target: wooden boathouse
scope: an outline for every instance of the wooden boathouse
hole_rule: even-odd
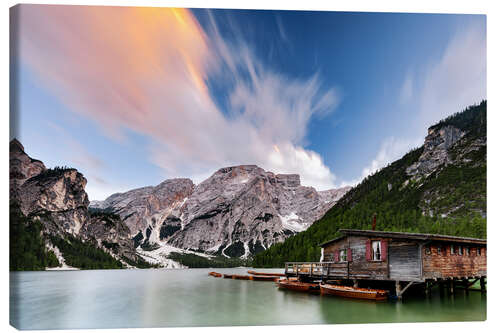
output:
[[[357,285],[391,284],[396,296],[400,298],[409,287],[418,285],[423,286],[426,293],[430,292],[432,286],[438,283],[440,287],[447,287],[451,294],[457,284],[467,289],[479,280],[483,292],[485,291],[486,265],[486,240],[471,238],[432,234],[428,234],[363,230],[341,229],[342,236],[321,244],[322,253],[320,262],[287,262],[285,266],[286,277],[295,276],[304,281],[318,280],[324,282],[335,280],[339,281],[343,284]]]

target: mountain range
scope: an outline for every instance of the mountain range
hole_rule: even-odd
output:
[[[346,187],[324,191],[301,185],[299,174],[274,174],[255,165],[241,165],[222,168],[198,185],[186,178],[168,179],[159,184],[114,194],[102,201],[89,201],[85,188],[87,180],[77,169],[64,167],[46,168],[44,163],[27,155],[21,143],[15,139],[10,142],[10,208],[11,270],[33,270],[54,267],[91,269],[96,268],[215,266],[251,264],[255,266],[280,267],[286,261],[318,261],[320,254],[319,243],[337,236],[340,228],[369,229],[374,213],[377,217],[377,230],[424,232],[477,237],[486,237],[486,100],[430,126],[423,145],[366,178],[354,188]]]
[[[254,165],[244,165],[222,168],[197,186],[189,179],[168,179],[158,185],[145,187],[111,195],[106,200],[89,202],[85,187],[87,181],[81,173],[72,168],[61,168],[47,169],[43,163],[28,156],[20,142],[14,139],[10,144],[10,193],[11,201],[20,214],[41,224],[47,249],[57,255],[59,263],[66,263],[65,255],[55,243],[66,245],[78,240],[91,245],[108,254],[124,266],[158,265],[168,267],[181,267],[169,257],[172,252],[177,253],[203,255],[207,258],[218,257],[247,259],[298,232],[305,230],[337,202],[351,187],[322,191],[317,191],[312,187],[301,186],[299,174],[274,174]]]

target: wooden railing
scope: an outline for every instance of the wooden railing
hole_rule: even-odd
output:
[[[304,275],[328,277],[344,277],[348,278],[349,274],[349,268],[347,262],[285,262],[285,274],[292,275]]]

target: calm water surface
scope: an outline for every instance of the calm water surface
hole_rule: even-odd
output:
[[[145,270],[54,271],[48,272],[11,272],[10,299],[11,324],[20,329],[55,329],[194,326],[316,324],[386,322],[455,321],[474,321],[486,319],[486,297],[479,292],[471,292],[467,295],[459,289],[454,296],[440,296],[437,290],[430,298],[409,296],[401,302],[377,302],[355,300],[278,290],[274,283],[216,278],[207,276],[209,269],[170,270],[165,269]],[[217,269],[218,272],[245,274],[247,269]]]

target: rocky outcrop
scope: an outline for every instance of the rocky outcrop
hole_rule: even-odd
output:
[[[120,216],[111,213],[101,212],[92,212],[90,221],[83,225],[80,235],[85,239],[89,241],[95,241],[97,246],[106,250],[117,258],[121,258],[125,257],[134,262],[138,260],[138,256],[135,250],[134,243],[130,236],[130,230],[121,220]]]
[[[41,161],[30,158],[24,151],[24,147],[17,139],[13,139],[10,143],[9,147],[10,153],[10,158],[9,162],[10,166],[9,174],[10,195],[10,199],[19,200],[19,190],[21,185],[28,179],[37,175],[46,170],[45,165]]]
[[[136,235],[140,232],[146,233],[148,227],[155,228],[160,225],[171,225],[173,226],[180,225],[175,217],[180,215],[180,209],[186,198],[193,193],[194,185],[191,179],[169,179],[156,186],[150,186],[136,189],[123,193],[117,193],[112,195],[103,201],[93,201],[89,207],[96,208],[107,209],[119,215],[130,230],[132,235]]]
[[[117,258],[124,256],[135,262],[137,257],[130,235],[130,231],[117,215],[100,213],[91,215],[88,210],[89,202],[85,188],[87,181],[85,177],[74,168],[57,167],[48,170],[42,162],[31,158],[25,153],[24,148],[18,140],[14,139],[10,143],[10,200],[18,206],[24,215],[39,221],[43,224],[45,233],[62,236],[66,234],[70,234],[84,241],[90,242],[112,254]]]
[[[24,152],[24,148],[18,140],[14,139],[10,144],[10,199],[18,203],[23,214],[27,216],[35,217],[40,220],[50,232],[55,233],[66,232],[76,235],[80,232],[81,226],[90,219],[87,209],[89,203],[87,194],[85,190],[86,180],[76,169],[64,168],[47,169],[42,162],[31,158]]]
[[[437,129],[431,127],[425,140],[424,145],[424,149],[418,161],[407,168],[406,173],[416,179],[420,177],[427,177],[439,168],[444,165],[444,166],[448,165],[451,161],[449,150],[452,146],[462,138],[467,133],[457,128],[450,125]]]
[[[91,206],[112,211],[120,215],[130,228],[136,245],[145,248],[154,249],[160,246],[173,246],[179,248],[220,254],[233,257],[246,256],[261,251],[276,242],[282,241],[292,234],[304,230],[325,213],[349,188],[317,192],[313,187],[300,186],[300,175],[276,174],[268,172],[254,165],[243,165],[220,169],[207,179],[195,187],[189,179],[176,179],[168,180],[155,187],[148,187],[113,195],[102,202],[93,202]]]
[[[26,216],[36,216],[40,218],[52,232],[64,231],[78,236],[82,225],[90,219],[87,208],[89,203],[87,194],[84,189],[87,182],[83,175],[75,169],[48,169],[37,175],[26,180],[20,187],[21,209]]]

